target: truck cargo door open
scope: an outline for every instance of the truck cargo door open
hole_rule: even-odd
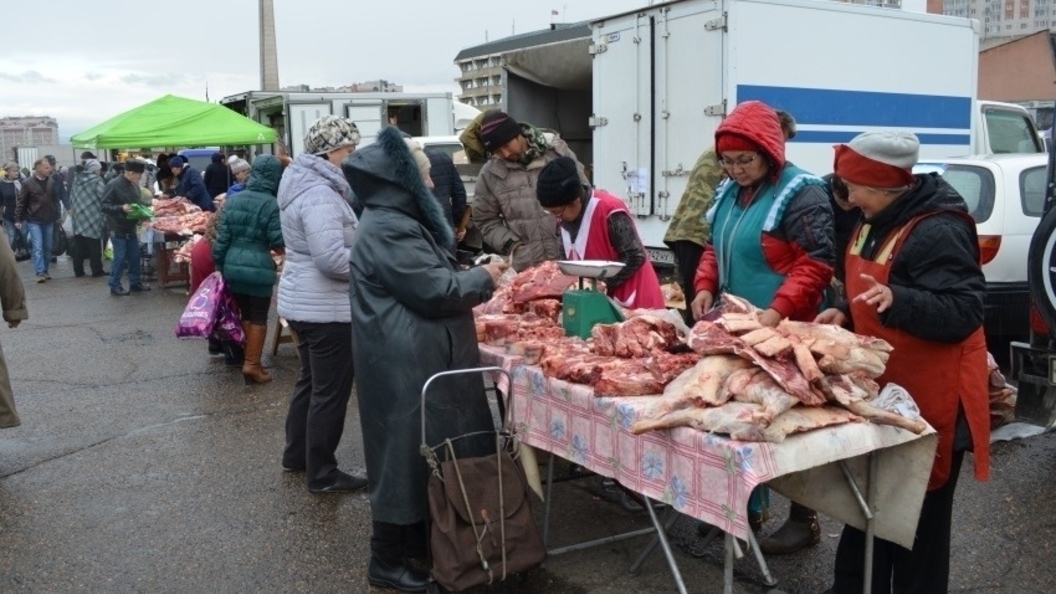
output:
[[[592,136],[589,122],[592,104],[590,38],[582,37],[577,39],[516,50],[503,54],[506,82],[505,109],[514,119],[557,131],[584,165],[590,165],[592,152]]]
[[[345,103],[345,117],[355,123],[363,138],[375,138],[387,123],[384,119],[383,101],[374,99],[362,100],[355,99]]]

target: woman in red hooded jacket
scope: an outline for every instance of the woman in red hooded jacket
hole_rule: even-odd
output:
[[[783,319],[810,321],[816,317],[832,278],[835,261],[833,212],[824,180],[793,165],[785,160],[785,137],[776,111],[759,101],[749,101],[738,105],[715,131],[716,151],[728,178],[717,189],[713,205],[706,215],[712,234],[697,270],[694,285],[697,293],[690,307],[695,318],[700,319],[723,291],[746,299],[763,311],[759,322],[774,327]],[[788,522],[775,533],[759,542],[762,550],[770,554],[787,554],[820,542],[820,532],[816,512],[793,502]],[[756,529],[766,517],[767,493],[764,486],[755,492],[749,505],[749,521]]]

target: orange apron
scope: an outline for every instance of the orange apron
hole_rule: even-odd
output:
[[[924,340],[899,329],[883,326],[874,306],[853,300],[871,287],[859,277],[866,273],[884,285],[888,284],[891,267],[905,240],[918,222],[935,212],[912,219],[889,236],[874,260],[862,258],[860,251],[868,235],[868,226],[858,225],[846,254],[846,287],[855,333],[884,339],[894,347],[884,373],[878,380],[881,386],[893,382],[905,388],[914,399],[924,418],[939,433],[939,442],[928,486],[929,491],[942,487],[948,480],[950,473],[958,408],[963,408],[972,436],[975,461],[975,478],[984,481],[989,478],[989,445],[990,431],[988,387],[987,349],[982,326],[960,343],[946,343]],[[974,226],[974,222],[965,214],[965,220]]]

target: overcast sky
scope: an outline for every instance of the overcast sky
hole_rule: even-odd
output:
[[[169,93],[204,100],[207,86],[210,100],[259,87],[257,0],[180,0],[175,3],[114,0],[100,4],[69,0],[4,0],[3,7],[8,19],[0,38],[0,116],[47,115],[58,119],[62,141],[119,113]],[[516,33],[548,28],[550,21],[575,22],[613,14],[650,4],[649,0],[534,0],[511,2],[504,0],[274,0],[280,81],[282,85],[336,86],[378,79],[404,85],[405,91],[446,91],[458,94],[458,69],[452,61],[459,50]],[[552,18],[551,9],[562,14]]]

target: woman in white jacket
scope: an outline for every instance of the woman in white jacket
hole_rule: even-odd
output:
[[[350,188],[340,168],[341,162],[354,151],[361,137],[353,122],[334,116],[325,116],[311,125],[304,139],[304,150],[285,171],[278,192],[281,225],[286,247],[286,259],[279,283],[277,310],[296,334],[302,373],[295,385],[286,422],[286,442],[282,464],[287,472],[306,471],[307,489],[314,493],[347,492],[365,488],[367,479],[347,474],[338,469],[335,453],[342,434],[347,407],[353,383],[351,322],[349,296],[349,256],[357,221],[349,202]]]

